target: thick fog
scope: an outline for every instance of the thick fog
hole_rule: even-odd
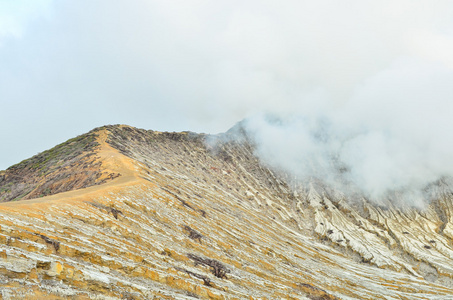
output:
[[[380,197],[390,190],[410,189],[418,190],[439,177],[452,174],[453,166],[450,151],[453,145],[452,125],[453,5],[451,1],[222,1],[184,0],[86,1],[19,0],[0,2],[0,138],[0,170],[95,127],[107,124],[123,123],[148,129],[174,131],[223,132],[243,118],[259,144],[258,153],[269,163],[289,170],[299,177],[316,176],[335,181],[339,169],[348,180],[359,186],[371,197]]]

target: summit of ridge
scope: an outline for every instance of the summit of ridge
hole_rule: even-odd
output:
[[[97,154],[101,146],[97,136],[94,132],[90,132],[69,140],[10,167],[0,175],[0,202],[22,200],[36,198],[102,183],[108,180],[108,178],[117,176],[114,174],[106,174],[101,170]]]
[[[383,208],[363,199],[352,201],[340,192],[313,181],[293,187],[285,175],[266,166],[255,154],[254,146],[240,123],[226,133],[213,135],[185,132],[177,133],[146,130],[124,125],[107,125],[70,140],[7,169],[0,176],[0,213],[0,293],[4,299],[306,299],[451,299],[453,292],[453,190],[447,183],[442,186],[435,198],[425,210],[402,210],[393,206]]]
[[[139,129],[126,125],[107,125],[93,129],[89,132],[68,140],[50,149],[33,156],[0,172],[0,202],[24,200],[42,197],[102,184],[120,176],[119,172],[105,169],[103,165],[102,153],[111,149],[111,145],[117,146],[119,152],[126,146],[113,141],[125,140],[132,141],[138,134],[142,137],[156,135],[175,139],[181,136],[189,135],[193,136],[198,134],[190,132],[173,133]]]

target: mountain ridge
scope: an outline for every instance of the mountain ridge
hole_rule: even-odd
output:
[[[28,200],[0,203],[0,290],[4,299],[48,297],[90,299],[246,299],[449,299],[453,293],[452,206],[451,190],[448,184],[440,197],[424,211],[410,209],[403,211],[395,207],[382,208],[366,201],[350,202],[340,191],[330,190],[313,182],[297,188],[291,187],[284,175],[265,166],[254,154],[253,144],[246,139],[234,139],[234,131],[216,136],[186,132],[170,133],[139,129],[124,125],[107,126],[96,128],[96,161],[102,172],[121,174],[104,183]]]

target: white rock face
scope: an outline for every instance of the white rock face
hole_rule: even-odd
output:
[[[36,298],[49,296],[101,299],[241,299],[249,298],[256,299],[453,299],[453,259],[451,213],[453,209],[453,197],[447,184],[437,198],[423,211],[378,207],[364,200],[356,202],[341,196],[341,190],[333,193],[318,184],[310,183],[292,190],[280,175],[266,168],[254,157],[252,146],[229,141],[212,150],[206,150],[203,136],[184,133],[176,134],[149,132],[128,127],[108,127],[109,143],[102,142],[97,154],[103,166],[123,175],[106,184],[34,200],[0,204],[0,291],[4,299]]]

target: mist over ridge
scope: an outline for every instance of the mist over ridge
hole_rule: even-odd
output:
[[[85,0],[0,0],[0,278],[2,299],[436,299],[453,299],[453,0],[316,0],[245,0],[137,0],[133,1]]]
[[[453,105],[451,98],[453,94],[453,74],[451,69],[438,65],[429,64],[411,59],[407,59],[395,65],[390,69],[375,76],[356,88],[349,99],[340,104],[324,95],[312,98],[309,105],[281,113],[265,112],[253,115],[242,123],[257,145],[256,153],[266,164],[294,175],[295,180],[306,180],[316,178],[337,187],[347,194],[349,190],[359,191],[374,202],[382,203],[396,191],[404,204],[421,208],[430,201],[431,193],[428,187],[433,183],[445,177],[453,176],[453,157],[450,152],[453,147],[453,135],[451,134]]]
[[[0,4],[1,25],[0,36],[0,95],[2,107],[2,136],[8,146],[2,148],[2,169],[83,132],[105,124],[127,124],[138,127],[164,131],[191,131],[213,133],[223,132],[240,120],[262,113],[270,113],[285,119],[289,116],[319,120],[331,124],[330,132],[335,136],[368,132],[349,144],[351,156],[355,147],[386,148],[393,155],[405,156],[404,146],[417,156],[407,160],[429,161],[425,172],[429,173],[442,157],[446,157],[451,145],[446,129],[451,125],[446,115],[452,111],[449,97],[453,64],[453,5],[451,1],[349,1],[341,2],[328,0],[312,1],[210,1],[189,0],[185,1],[139,0],[133,2],[89,1],[37,1],[22,0]],[[407,173],[421,173],[401,158],[399,169]],[[434,170],[440,170],[449,165],[449,157]],[[367,173],[354,167],[353,172]],[[363,164],[361,168],[371,169]]]

